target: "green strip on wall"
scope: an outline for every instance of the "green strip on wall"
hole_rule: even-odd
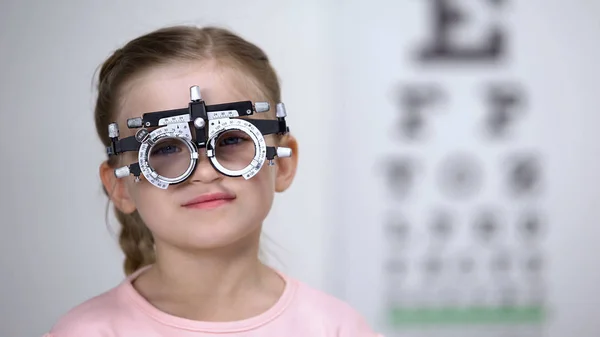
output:
[[[457,324],[461,325],[488,324],[532,324],[543,323],[545,316],[545,312],[543,307],[534,306],[532,307],[507,307],[495,308],[485,307],[463,308],[392,308],[389,312],[389,318],[390,322],[393,326],[414,325],[438,325]]]

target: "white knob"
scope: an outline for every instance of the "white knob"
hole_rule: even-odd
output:
[[[276,107],[276,117],[279,118],[283,118],[287,116],[287,114],[284,103],[278,103]]]
[[[130,175],[130,170],[128,166],[122,166],[124,167],[116,168],[114,172],[116,177],[118,178],[122,178],[126,177]]]
[[[200,90],[199,86],[192,86],[190,89],[190,97],[191,101],[199,101],[202,99]]]
[[[270,110],[270,104],[267,102],[256,102],[254,106],[255,106],[255,110],[257,113],[266,112]]]
[[[119,131],[118,124],[116,123],[111,123],[110,125],[109,123],[108,129],[109,137],[111,138],[115,138],[119,137]]]
[[[277,156],[280,157],[291,157],[292,153],[292,151],[290,148],[284,147],[278,147],[277,150]]]
[[[194,122],[195,127],[199,129],[204,128],[205,124],[205,120],[199,117],[195,119]]]
[[[137,128],[141,127],[143,123],[143,119],[140,117],[136,117],[138,118],[131,118],[127,120],[127,126],[130,128]]]

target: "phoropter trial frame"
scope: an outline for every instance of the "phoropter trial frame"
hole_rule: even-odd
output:
[[[127,119],[127,125],[129,129],[140,128],[134,136],[119,139],[119,128],[116,122],[111,123],[107,129],[112,144],[106,148],[108,156],[116,155],[129,151],[138,151],[138,162],[115,169],[115,176],[120,179],[133,174],[138,182],[141,174],[156,187],[166,189],[169,185],[183,182],[194,172],[199,158],[198,149],[206,148],[206,155],[215,169],[226,176],[235,177],[241,176],[248,180],[257,174],[267,159],[272,166],[274,157],[291,157],[291,148],[267,146],[263,135],[276,134],[282,135],[289,132],[285,119],[287,115],[284,103],[278,103],[276,109],[276,120],[256,119],[247,119],[239,118],[271,110],[268,102],[240,101],[220,104],[208,105],[202,100],[199,86],[191,86],[190,91],[190,102],[187,108],[151,112],[145,113],[140,117]],[[189,167],[183,174],[175,178],[160,176],[149,164],[149,158],[153,145],[164,138],[176,138],[186,144],[191,155]],[[223,132],[238,130],[247,134],[254,142],[254,158],[247,166],[240,170],[232,171],[220,164],[215,155],[215,141]],[[146,128],[159,127],[151,132]],[[193,138],[190,123],[195,131]]]

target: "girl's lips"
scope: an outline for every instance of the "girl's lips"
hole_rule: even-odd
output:
[[[203,209],[209,209],[216,208],[223,205],[227,204],[233,201],[236,197],[228,193],[219,192],[217,193],[209,193],[203,194],[190,200],[182,205],[182,206],[186,208]]]

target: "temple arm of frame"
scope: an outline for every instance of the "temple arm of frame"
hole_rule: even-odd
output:
[[[132,151],[138,151],[140,147],[140,143],[138,141],[135,136],[131,136],[119,140],[113,141],[112,146],[107,147],[107,151],[108,155],[116,155],[123,152]]]
[[[286,126],[286,122],[282,117],[277,120],[253,119],[245,119],[256,127],[263,135],[276,134],[283,134],[289,132],[289,128]]]

